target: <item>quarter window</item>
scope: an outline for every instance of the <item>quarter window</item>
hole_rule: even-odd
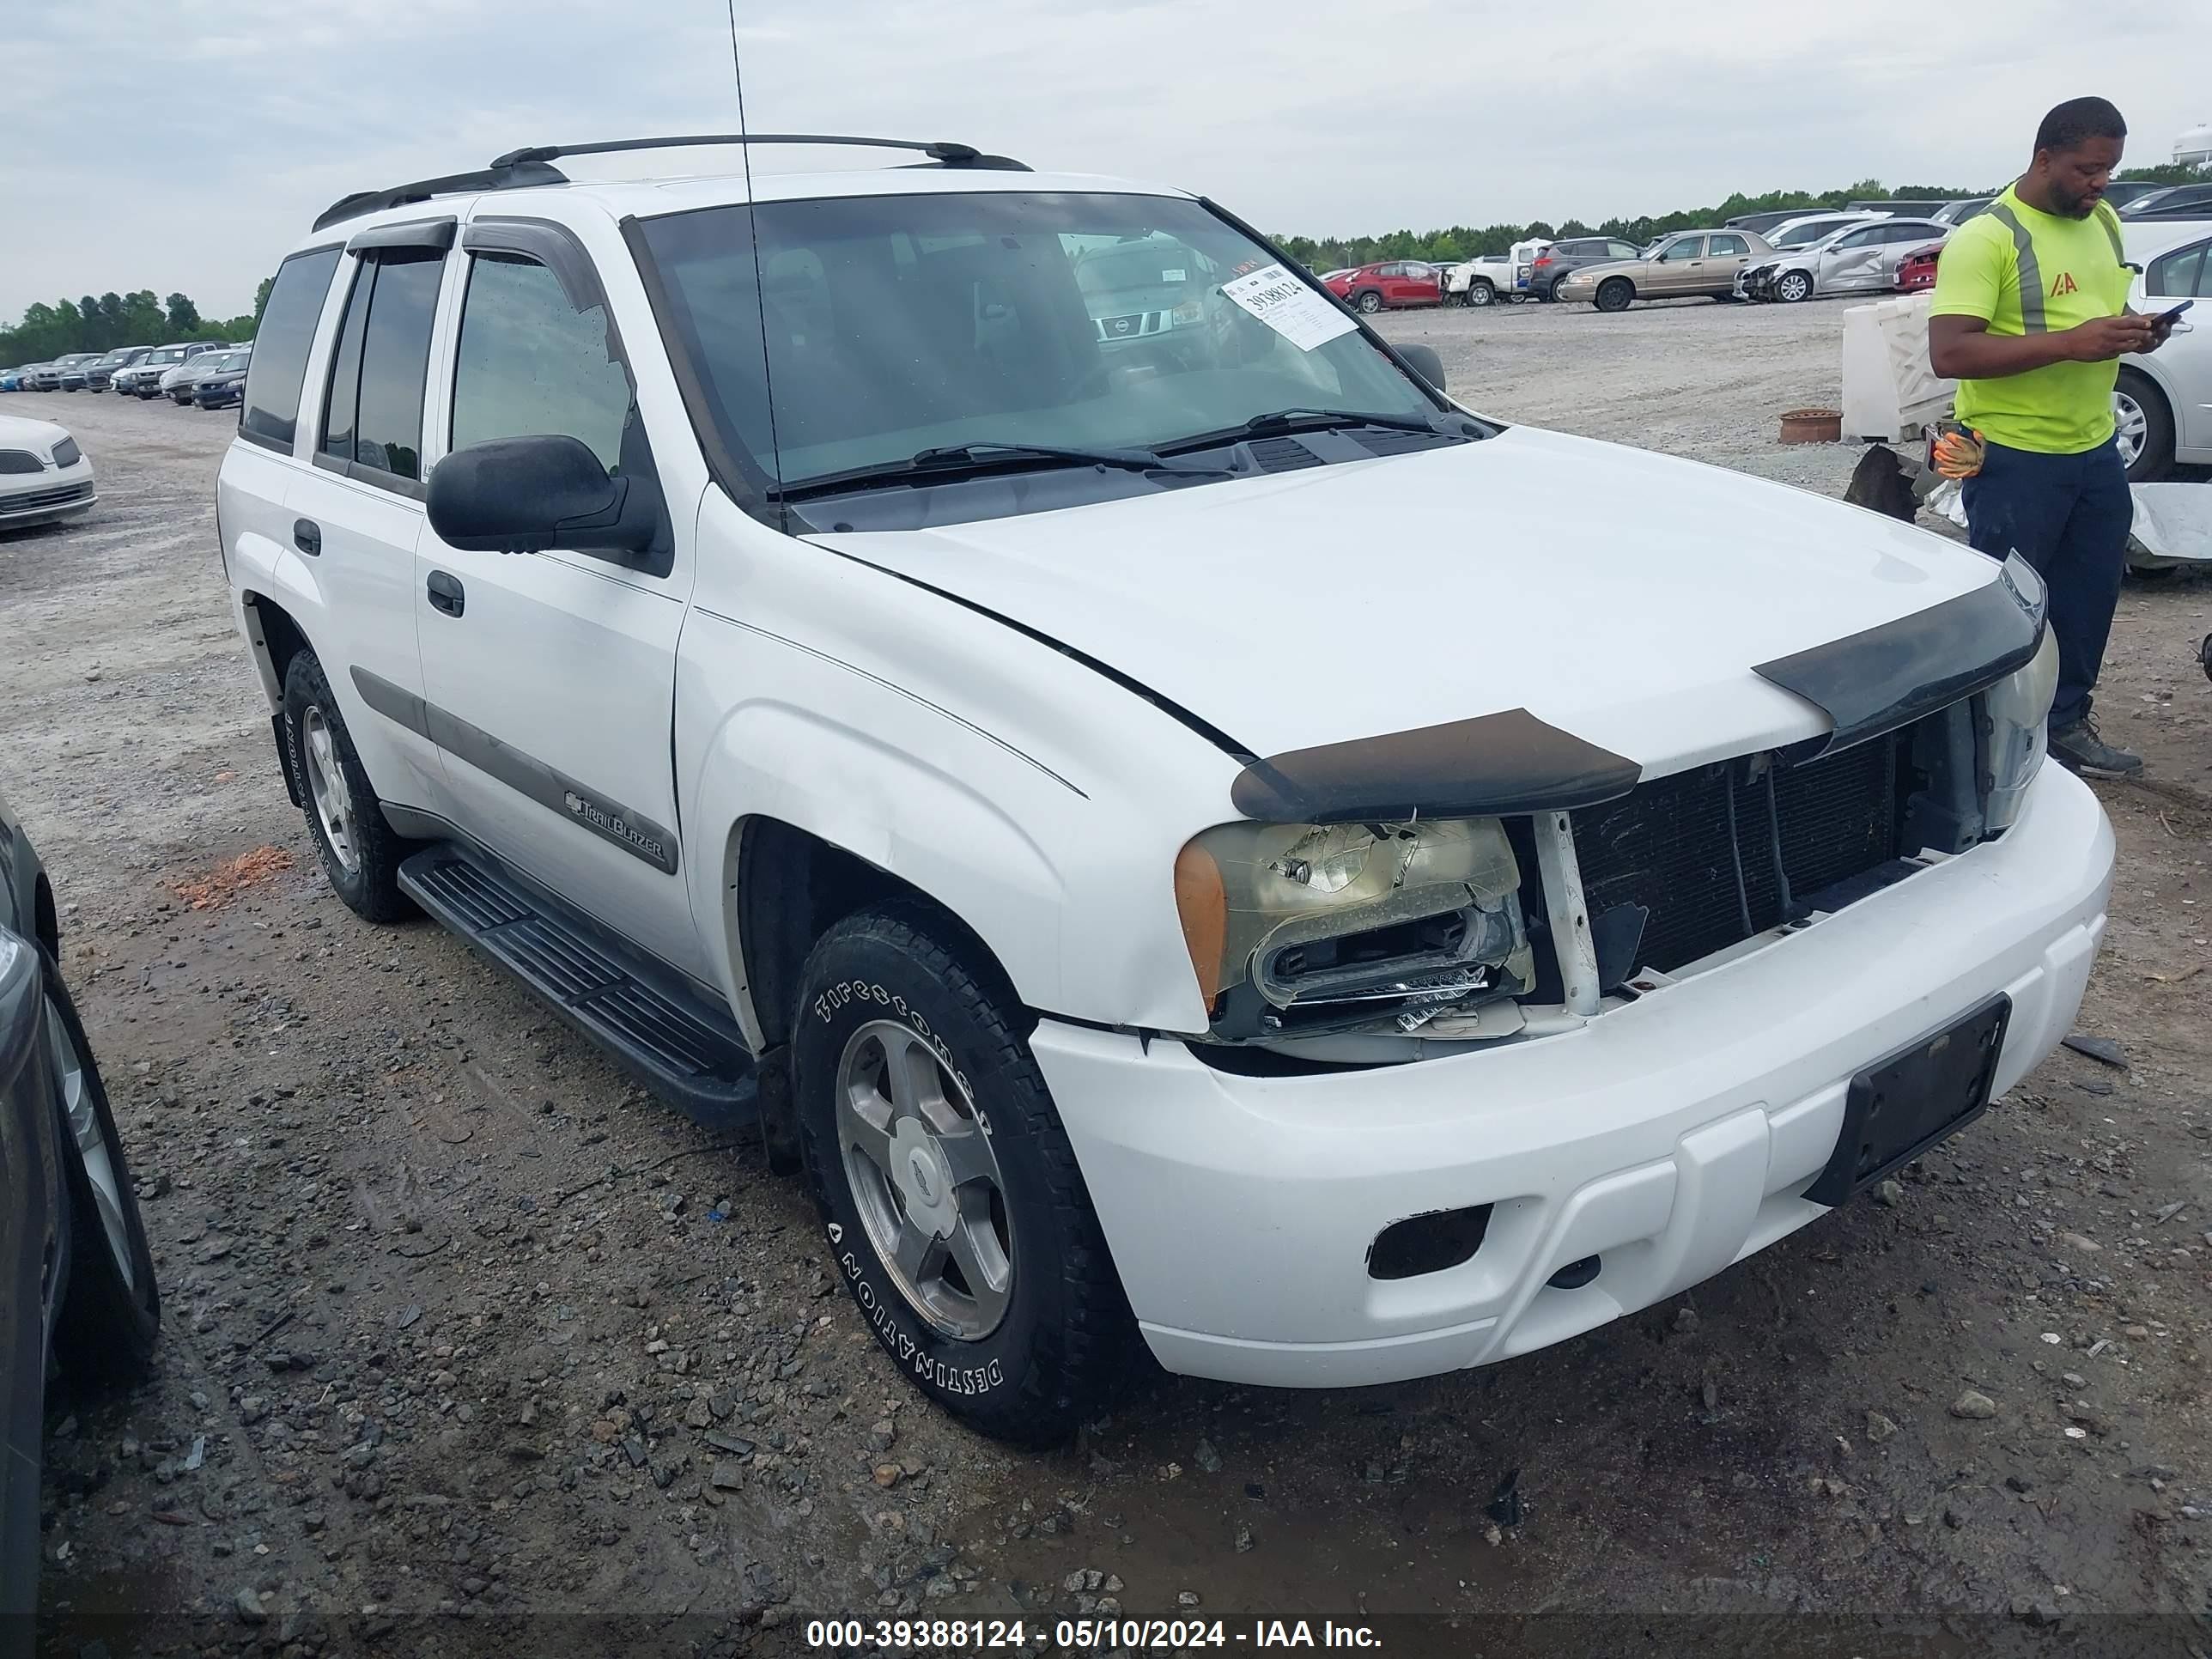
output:
[[[2147,294],[2173,297],[2212,297],[2212,242],[2203,242],[2167,254],[2152,263],[2146,283]]]
[[[360,259],[333,360],[319,455],[329,463],[357,476],[366,472],[373,482],[400,481],[419,495],[422,477],[422,427],[429,346],[444,256],[424,249],[379,250]]]
[[[294,255],[280,265],[257,332],[256,347],[244,393],[240,427],[242,435],[264,447],[289,453],[294,444],[307,356],[341,251],[335,246]],[[187,350],[167,361],[180,361],[191,354]]]
[[[463,306],[455,372],[451,447],[456,450],[490,439],[541,434],[569,434],[586,443],[611,474],[622,471],[625,432],[635,418],[629,381],[623,368],[609,353],[606,316],[598,306],[579,312],[547,266],[519,256],[487,252],[473,257]]]

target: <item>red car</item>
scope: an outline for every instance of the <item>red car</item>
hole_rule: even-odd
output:
[[[1896,270],[1894,285],[1898,291],[1909,294],[1932,289],[1936,278],[1937,264],[1941,249],[1940,245],[1913,251],[1900,258]]]
[[[1441,305],[1443,296],[1441,274],[1436,266],[1420,261],[1386,261],[1329,275],[1323,279],[1328,289],[1364,313],[1371,314],[1387,308]]]

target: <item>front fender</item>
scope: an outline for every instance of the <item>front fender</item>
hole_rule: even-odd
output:
[[[945,664],[957,661],[956,633],[994,629],[1000,659],[1029,659],[1028,702],[992,725],[947,706],[945,688],[913,685],[747,624],[694,612],[678,672],[679,779],[694,846],[723,845],[724,857],[690,860],[691,902],[714,971],[757,1041],[732,898],[738,841],[751,817],[781,820],[898,878],[956,915],[985,943],[1028,1006],[1103,1024],[1201,1030],[1206,1018],[1173,903],[1172,861],[1184,838],[1226,812],[1189,804],[1225,792],[1226,758],[1203,757],[1204,786],[1182,788],[1183,768],[1140,746],[1154,714],[1099,677],[983,620],[959,612],[928,639]],[[1092,713],[1061,720],[1064,753],[1050,753],[1023,728],[1072,690]],[[694,735],[691,714],[717,711]],[[1177,727],[1166,743],[1199,746]]]

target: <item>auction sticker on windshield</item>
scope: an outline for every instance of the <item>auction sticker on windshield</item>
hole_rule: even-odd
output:
[[[1322,295],[1277,262],[1224,284],[1220,291],[1234,303],[1274,330],[1302,350],[1310,351],[1356,328],[1355,319],[1328,305]]]

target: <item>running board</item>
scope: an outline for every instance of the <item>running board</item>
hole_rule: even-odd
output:
[[[736,1023],[671,969],[645,962],[599,925],[519,878],[487,854],[451,841],[431,845],[404,860],[398,885],[429,915],[530,988],[640,1082],[710,1130],[758,1132],[762,1124],[756,1066]]]

